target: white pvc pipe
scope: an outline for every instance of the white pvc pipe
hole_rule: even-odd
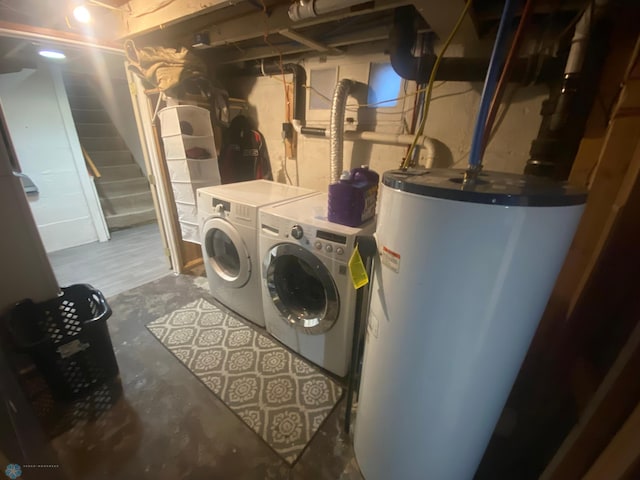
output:
[[[571,42],[571,46],[565,68],[565,74],[581,72],[585,54],[585,50],[590,34],[590,30],[595,17],[601,15],[603,7],[608,3],[608,0],[597,0],[587,8],[576,25]]]
[[[406,145],[410,145],[413,141],[415,137],[411,134],[399,134],[365,131],[344,131],[344,139],[351,141],[366,141],[383,144],[401,146]],[[435,158],[435,145],[433,139],[423,135],[418,138],[417,146],[424,149],[426,155],[425,168],[432,168]],[[292,126],[299,135],[306,136],[301,130],[303,126],[300,120],[292,120]],[[329,130],[325,128],[325,137],[314,136],[313,138],[329,138]]]
[[[288,12],[289,16],[292,21],[298,21],[319,16],[360,4],[365,3],[363,0],[300,0],[290,5]]]

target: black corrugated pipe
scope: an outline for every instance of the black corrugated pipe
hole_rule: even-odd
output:
[[[245,69],[239,73],[253,76],[274,75],[280,75],[284,72],[286,74],[292,74],[293,78],[293,109],[294,115],[293,119],[300,120],[304,125],[306,112],[306,94],[305,90],[306,80],[306,72],[304,68],[298,64],[290,63],[283,64],[281,69],[280,63],[261,64],[259,63]]]
[[[549,177],[561,180],[567,179],[579,148],[589,114],[596,98],[602,68],[606,59],[611,28],[609,20],[598,11],[593,21],[589,18],[584,22],[579,22],[577,28],[581,25],[585,32],[578,32],[581,41],[586,44],[580,46],[582,58],[577,63],[570,52],[567,62],[567,71],[556,80],[549,98],[543,102],[541,109],[542,120],[536,139],[531,143],[530,157],[525,168],[525,173],[538,176]],[[591,4],[588,8],[602,9],[603,0],[599,0]],[[575,35],[570,49],[575,50]],[[588,40],[583,37],[588,35]]]
[[[418,15],[413,6],[395,8],[393,25],[390,34],[390,63],[398,75],[405,79],[423,83],[427,82],[436,59],[436,54],[430,53],[417,57],[411,54],[418,34],[416,22]],[[563,66],[561,59],[549,56],[530,55],[532,56],[518,58],[513,61],[513,65],[509,81],[523,84],[542,83],[558,78]],[[489,58],[445,57],[441,62],[435,80],[478,82],[484,81],[488,67]]]

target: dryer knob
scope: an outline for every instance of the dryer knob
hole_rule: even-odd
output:
[[[303,228],[299,225],[294,225],[291,230],[291,235],[293,238],[298,240],[302,238],[304,233]]]
[[[220,216],[224,215],[225,211],[224,206],[223,204],[218,204],[214,206],[214,214]]]

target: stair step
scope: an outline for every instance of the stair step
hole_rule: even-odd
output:
[[[149,185],[146,178],[140,177],[141,178],[136,178],[124,180],[106,181],[102,178],[96,179],[96,186],[100,197],[120,196],[135,193],[140,193],[149,190]]]
[[[111,121],[110,117],[106,111],[102,109],[72,109],[72,113],[75,123],[106,123]]]
[[[81,136],[80,141],[81,145],[88,151],[102,151],[125,150],[127,149],[127,145],[119,136],[103,137],[89,137]]]
[[[97,167],[120,165],[126,165],[135,163],[131,153],[127,150],[99,151],[94,151],[86,150],[94,163]]]
[[[100,200],[103,210],[107,214],[111,214],[126,213],[130,211],[137,211],[150,209],[154,208],[151,191],[147,189],[146,191],[124,195],[105,197],[101,197]]]
[[[68,98],[71,109],[105,109],[99,98],[95,96],[73,95],[68,92]]]
[[[76,128],[79,137],[107,137],[118,136],[119,133],[114,125],[110,122],[106,123],[77,123]]]
[[[141,177],[144,178],[138,165],[134,163],[131,164],[102,166],[98,169],[101,175],[101,180],[107,181],[112,181],[132,179]]]
[[[72,85],[99,85],[99,75],[92,73],[83,73],[66,71],[64,74],[64,83]],[[110,77],[110,81],[113,83],[127,83],[127,79],[124,75],[124,70],[120,71],[111,71],[108,73],[115,75]]]
[[[108,226],[110,230],[114,229],[125,228],[146,223],[150,223],[156,220],[155,210],[151,208],[137,211],[133,211],[125,213],[121,213],[113,215],[106,215],[105,218]]]
[[[65,88],[69,96],[79,96],[96,97],[98,94],[94,87],[89,83],[83,83],[71,81],[65,78]]]

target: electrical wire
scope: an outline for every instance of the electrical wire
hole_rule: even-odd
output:
[[[413,112],[411,126],[406,129],[411,134],[415,134],[424,111],[424,104],[425,96],[424,92],[420,92],[415,98],[413,104]],[[422,40],[420,46],[420,51],[419,53],[420,57],[424,56],[426,47],[428,47],[427,42],[427,36],[422,34]],[[414,149],[413,154],[409,160],[409,165],[413,166],[417,161],[416,157],[419,150]],[[420,84],[416,83],[416,89],[419,90],[426,88],[427,85],[422,81]],[[410,146],[406,147],[405,157],[409,156]],[[406,81],[405,83],[405,95],[406,93]]]
[[[263,16],[265,31],[264,29],[263,38],[264,42],[278,53],[280,73],[282,77],[281,80],[283,85],[284,95],[284,110],[285,122],[290,122],[291,120],[289,112],[290,108],[289,97],[285,75],[283,61],[283,56],[281,50],[270,42],[268,38],[269,34],[268,15],[267,7],[264,0],[260,0],[262,7]],[[285,176],[291,186],[293,183],[288,173],[286,139],[283,137],[283,168]],[[261,62],[261,69],[264,76],[264,64]]]
[[[382,104],[393,102],[413,97],[427,90],[427,87],[422,89],[418,89],[411,93],[373,103],[362,104],[358,104],[358,108],[376,107]],[[330,104],[332,103],[332,99],[322,93],[315,88],[309,85],[303,85],[303,88],[309,89],[313,91],[324,100]],[[390,114],[396,114],[405,113],[413,109],[409,109],[402,112],[385,112],[377,111],[377,114],[383,113]],[[444,81],[433,87],[433,91],[448,82]],[[357,112],[357,109],[352,107],[347,106],[347,111]],[[451,96],[456,94],[446,95]]]
[[[284,108],[285,121],[290,121],[289,114],[289,106],[287,86],[284,69],[283,62],[283,58],[281,50],[276,46],[271,43],[268,38],[269,34],[268,15],[268,10],[264,0],[260,0],[262,5],[262,10],[264,17],[263,16],[265,31],[264,29],[263,38],[264,42],[277,52],[279,57],[279,67],[281,72],[284,92]],[[285,151],[285,163],[286,161],[286,149]],[[264,73],[263,66],[262,68]]]
[[[422,117],[419,129],[417,131],[406,157],[403,160],[401,164],[401,169],[406,169],[419,138],[423,134],[426,121],[428,115],[429,105],[438,68],[446,51],[459,29],[472,3],[472,0],[467,0],[463,9],[453,29],[450,33],[437,57],[432,69],[426,90],[426,96],[424,104]]]
[[[489,107],[489,111],[485,122],[483,134],[481,142],[481,156],[483,156],[489,141],[489,138],[501,101],[514,60],[519,52],[520,46],[526,29],[532,16],[534,0],[527,0],[524,6],[518,26],[515,33],[500,76],[493,96]]]
[[[287,163],[286,146],[286,142],[284,138],[283,140],[283,146],[284,150],[283,161],[283,168],[285,176],[285,177],[288,181],[290,185],[294,185],[289,175],[288,170]]]

